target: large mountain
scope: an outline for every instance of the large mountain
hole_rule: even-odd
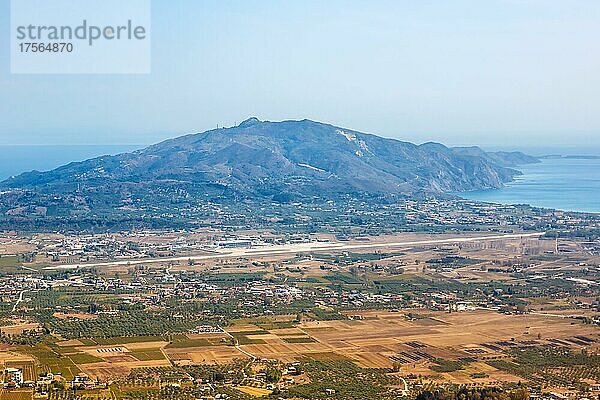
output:
[[[126,204],[158,204],[178,198],[215,201],[234,198],[261,198],[282,201],[307,197],[334,197],[339,194],[412,195],[419,193],[439,193],[500,187],[520,173],[509,167],[516,164],[515,160],[533,161],[525,156],[487,153],[478,148],[454,149],[435,143],[419,145],[362,133],[308,120],[271,122],[251,118],[234,127],[217,129],[175,138],[134,152],[111,156],[106,156],[69,164],[48,172],[28,172],[1,182],[0,204],[17,207],[19,202],[42,205],[41,199],[56,201],[62,198],[85,209],[122,206]]]

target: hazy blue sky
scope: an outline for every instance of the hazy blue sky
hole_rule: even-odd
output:
[[[154,0],[152,22],[152,73],[148,75],[10,75],[8,55],[9,27],[9,0],[0,0],[0,144],[127,143],[145,144],[178,135],[236,123],[250,116],[273,120],[310,118],[372,133],[418,142],[433,140],[449,144],[514,145],[531,143],[580,145],[590,141],[600,147],[600,0],[377,1],[296,0],[252,1]]]

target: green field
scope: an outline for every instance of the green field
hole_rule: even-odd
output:
[[[22,273],[27,271],[18,266],[20,262],[18,257],[14,255],[2,255],[0,258],[0,274],[17,274]]]
[[[268,334],[268,332],[260,330],[255,331],[237,332],[231,332],[231,334],[237,341],[239,345],[254,344],[263,344],[267,343],[264,340],[256,338],[250,338],[247,336]]]
[[[164,341],[165,339],[161,336],[120,336],[122,337],[102,338],[94,338],[93,340],[96,344],[101,345],[114,345],[132,343],[138,343],[151,342]]]
[[[89,354],[85,353],[79,353],[75,354],[69,355],[69,358],[76,364],[84,364],[91,363],[100,362],[104,361],[101,358],[93,356]]]
[[[69,356],[63,355],[56,352],[46,343],[37,343],[35,346],[19,346],[19,351],[32,356],[38,361],[40,372],[51,372],[55,374],[61,374],[65,379],[70,380],[76,375],[81,372],[77,366],[73,362]]]
[[[14,255],[3,255],[1,256],[0,257],[0,267],[12,267],[16,266],[19,262],[18,256]]]
[[[230,344],[230,338],[225,338],[224,340],[220,337],[196,338],[192,339],[183,334],[180,334],[170,337],[170,343],[165,347],[170,348],[187,348],[196,347],[213,346],[226,344]]]
[[[287,343],[312,343],[317,342],[314,338],[310,337],[283,337],[282,339]]]
[[[141,361],[157,360],[161,360],[165,358],[161,350],[154,348],[150,348],[146,349],[137,349],[129,353],[136,358]]]

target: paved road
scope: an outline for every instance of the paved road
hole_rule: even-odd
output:
[[[585,316],[586,315],[578,314],[559,314],[547,313],[543,312],[531,311],[530,314],[542,316],[554,317],[559,318],[565,319],[572,318],[580,318]]]
[[[358,243],[342,243],[338,242],[324,243],[319,242],[283,245],[272,245],[253,248],[225,249],[219,249],[212,254],[193,256],[195,255],[164,258],[125,260],[106,262],[58,265],[44,268],[48,270],[57,269],[75,269],[81,267],[95,267],[125,265],[135,265],[162,262],[172,262],[192,260],[227,259],[228,258],[251,257],[330,251],[375,249],[427,245],[477,242],[538,237],[543,236],[545,232],[530,233],[472,236],[461,236],[438,239],[392,242]]]
[[[26,291],[27,290],[24,290],[19,293],[19,296],[17,300],[12,309],[13,314],[16,310],[18,306],[23,300],[23,296]]]
[[[252,362],[257,360],[259,358],[254,355],[241,348],[239,344],[238,339],[234,337],[231,333],[227,332],[226,330],[219,326],[219,330],[220,329],[228,336],[232,339],[234,343],[234,347],[239,351],[250,358]]]

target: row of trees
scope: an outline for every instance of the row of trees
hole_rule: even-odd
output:
[[[416,396],[416,400],[529,400],[529,393],[524,389],[519,389],[512,391],[507,391],[497,388],[462,388],[456,389],[441,388],[434,390],[427,390],[420,393]]]

